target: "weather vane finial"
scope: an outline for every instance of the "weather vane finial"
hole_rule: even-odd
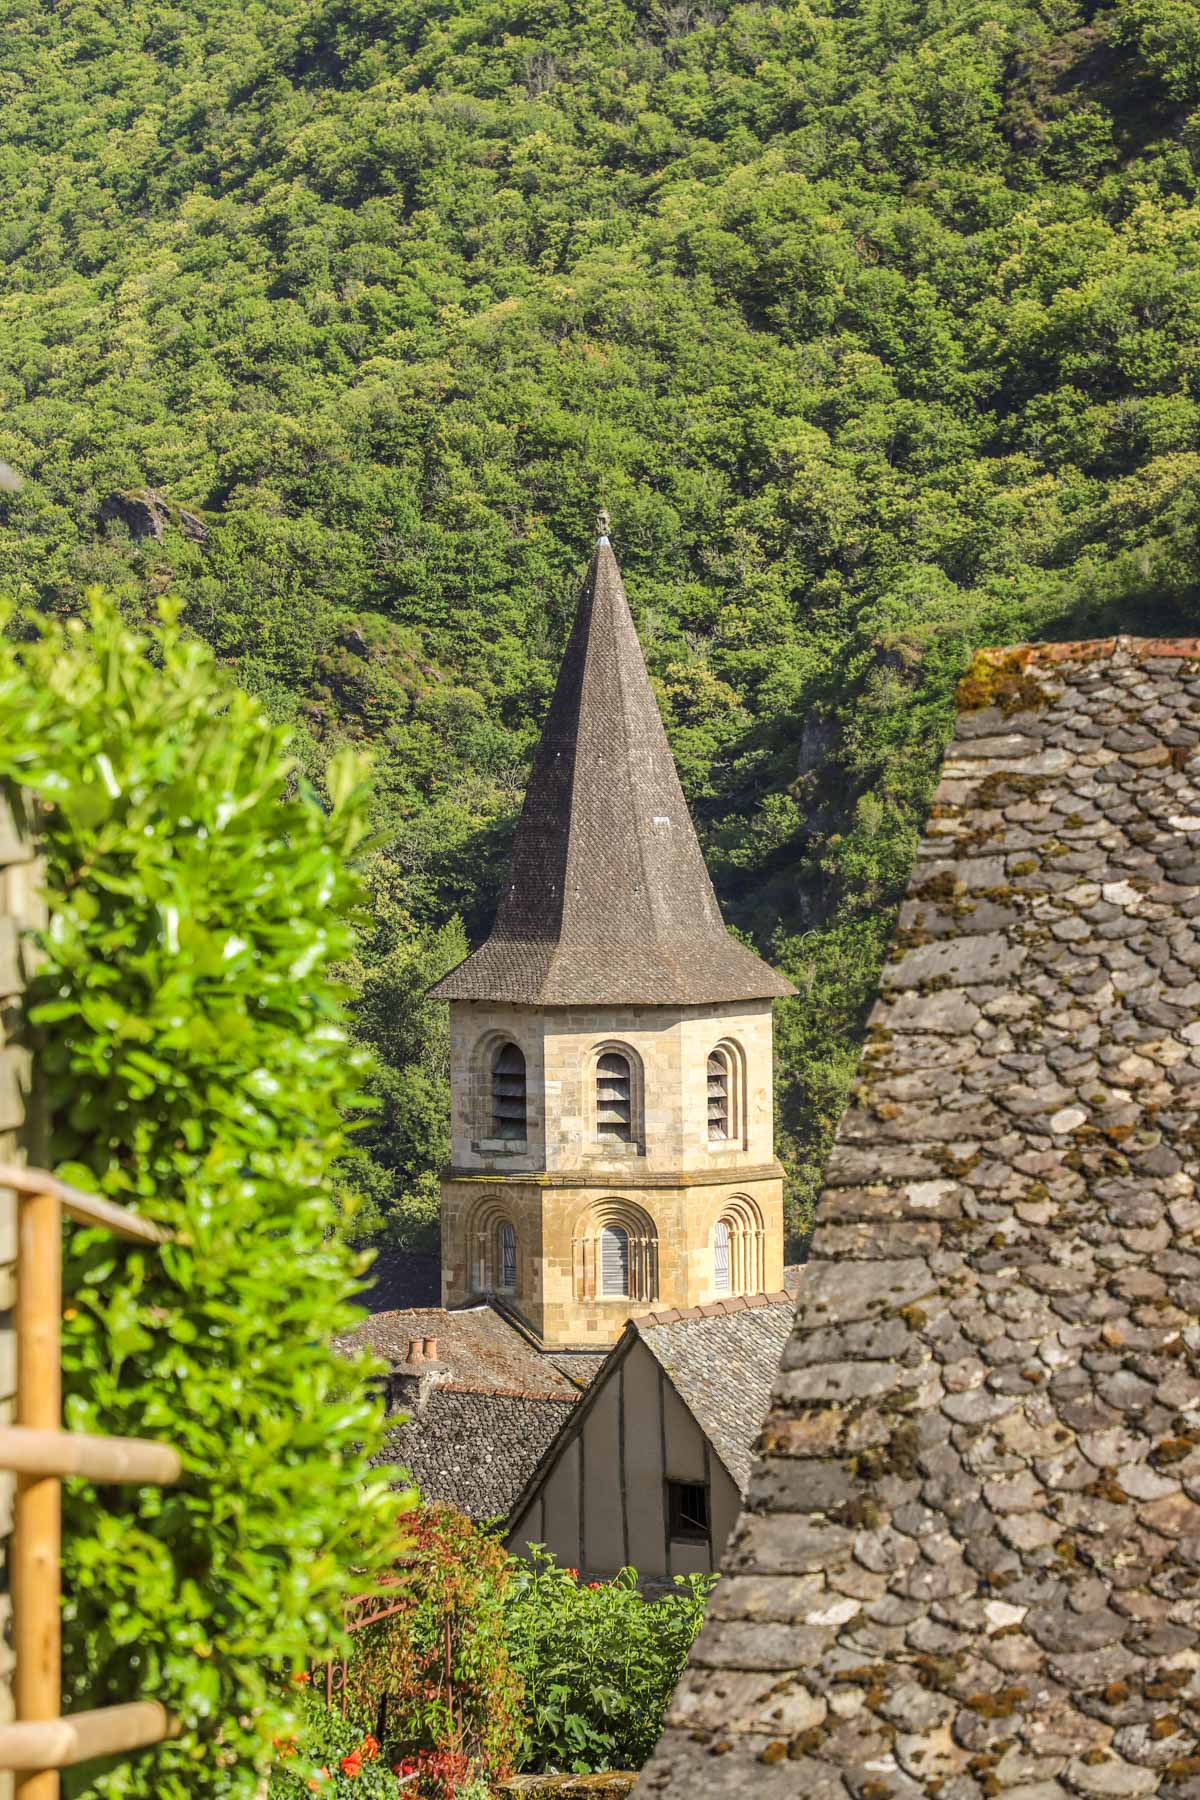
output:
[[[603,541],[607,541],[610,528],[609,514],[605,508],[601,507],[596,516],[596,525],[599,537]]]

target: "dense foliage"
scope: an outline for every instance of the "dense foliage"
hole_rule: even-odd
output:
[[[384,1769],[396,1773],[421,1800],[473,1800],[476,1785],[504,1777],[515,1763],[532,1772],[640,1769],[660,1735],[665,1709],[701,1624],[714,1577],[677,1577],[672,1590],[656,1598],[643,1597],[631,1568],[607,1582],[585,1581],[540,1550],[528,1561],[508,1556],[490,1532],[442,1506],[428,1506],[415,1515],[393,1612],[354,1633],[345,1682],[345,1720],[337,1699],[332,1714],[324,1704],[321,1678],[293,1687],[294,1719],[277,1741],[270,1792],[283,1800],[314,1780],[332,1795],[350,1795],[365,1777],[378,1785]]]
[[[19,648],[0,636],[0,777],[30,795],[45,856],[49,924],[29,999],[56,1165],[66,1178],[132,1205],[174,1233],[160,1252],[73,1227],[65,1266],[64,1375],[70,1427],[162,1439],[178,1446],[185,1470],[179,1487],[162,1491],[68,1485],[64,1519],[65,1655],[70,1709],[145,1697],[160,1699],[184,1724],[181,1738],[89,1781],[88,1794],[177,1800],[254,1794],[282,1715],[280,1675],[339,1638],[343,1600],[392,1562],[400,1543],[397,1496],[367,1464],[382,1435],[379,1411],[361,1367],[335,1356],[327,1340],[362,1317],[351,1303],[362,1259],[332,1232],[340,1214],[332,1172],[342,1144],[341,1111],[358,1093],[361,1059],[349,1052],[332,966],[348,954],[359,888],[352,864],[365,832],[362,775],[349,751],[330,765],[326,802],[296,778],[286,733],[214,671],[209,653],[167,623],[151,638],[135,636],[97,602],[90,632],[80,620]]]
[[[511,1560],[496,1539],[447,1506],[424,1506],[414,1521],[401,1580],[397,1613],[356,1633],[346,1682],[351,1708],[374,1723],[380,1737],[394,1752],[390,1760],[417,1776],[416,1792],[425,1800],[454,1800],[455,1790],[477,1775],[499,1778],[509,1774],[521,1741],[520,1710],[521,1686],[506,1639],[504,1607]]]
[[[701,1624],[714,1577],[676,1577],[673,1590],[651,1601],[641,1595],[634,1569],[625,1569],[610,1582],[580,1582],[577,1570],[560,1568],[549,1554],[535,1550],[530,1561],[514,1561],[505,1607],[508,1649],[524,1684],[524,1767],[533,1770],[555,1769],[578,1771],[641,1768],[659,1738],[666,1708]]]
[[[478,935],[487,917],[599,498],[607,502],[644,643],[722,898],[803,989],[781,1016],[783,1120],[799,1220],[914,839],[956,672],[976,642],[1196,622],[1200,299],[1200,32],[1188,0],[149,0],[7,0],[0,216],[0,581],[43,610],[67,607],[99,576],[135,611],[166,586],[182,594],[186,618],[309,744],[369,740],[381,757],[380,810],[398,831],[379,884],[388,907],[375,957],[405,995],[412,972],[440,966],[455,913]],[[405,1007],[368,1185],[385,1213],[413,1193],[419,1226],[444,1138],[445,1078],[417,1007]],[[118,495],[149,485],[178,507],[156,540]]]

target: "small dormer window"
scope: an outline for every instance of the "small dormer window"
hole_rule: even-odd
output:
[[[499,1225],[498,1236],[499,1289],[503,1292],[510,1293],[515,1291],[517,1283],[517,1244],[515,1228],[510,1221],[504,1221]]]
[[[601,1055],[597,1064],[597,1133],[599,1138],[628,1143],[633,1141],[631,1080],[629,1059],[619,1053],[610,1051]]]
[[[707,1062],[707,1128],[709,1141],[727,1140],[730,1135],[730,1067],[728,1053],[722,1048],[709,1055]]]
[[[514,1043],[508,1042],[501,1045],[494,1058],[492,1073],[492,1132],[495,1139],[522,1140],[526,1138],[527,1107],[526,1102],[526,1064],[524,1055]]]

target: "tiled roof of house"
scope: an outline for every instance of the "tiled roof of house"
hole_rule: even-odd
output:
[[[491,935],[483,945],[430,991],[441,999],[486,999],[538,1005],[692,1004],[789,994],[792,985],[726,931],[683,796],[612,548],[602,536],[592,559],[535,759],[514,844],[508,880]]]
[[[533,1398],[577,1397],[573,1384],[514,1327],[487,1305],[461,1309],[411,1308],[375,1315],[335,1342],[344,1349],[369,1348],[395,1365],[404,1364],[412,1340],[436,1339],[437,1360],[447,1383],[460,1390],[488,1394],[507,1394]]]
[[[984,655],[972,670],[869,1033],[859,1094],[842,1122],[747,1508],[732,1537],[721,1582],[638,1795],[844,1800],[929,1795],[955,1800],[1200,1794],[1200,796],[1200,644],[1118,641]]]
[[[454,1385],[431,1388],[422,1406],[389,1432],[377,1462],[398,1464],[410,1474],[423,1500],[439,1500],[476,1519],[504,1517],[579,1397],[567,1383],[554,1397],[496,1392],[487,1393]]]
[[[376,1315],[336,1343],[346,1351],[369,1348],[392,1364],[388,1407],[405,1416],[390,1429],[376,1463],[395,1463],[408,1471],[424,1500],[444,1502],[478,1519],[505,1515],[578,1398],[580,1389],[531,1344],[521,1332],[488,1305],[462,1309],[412,1308]],[[409,1345],[433,1339],[437,1360],[408,1362]]]
[[[781,1293],[732,1298],[697,1307],[651,1314],[631,1322],[702,1429],[743,1496],[748,1488],[753,1448],[769,1399],[773,1381],[791,1325],[795,1305],[790,1294]]]

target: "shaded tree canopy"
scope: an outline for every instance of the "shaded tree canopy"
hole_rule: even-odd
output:
[[[372,1149],[384,1212],[424,1179],[439,1153],[439,1048],[412,1045],[414,970],[439,971],[456,914],[476,940],[485,927],[600,499],[604,500],[679,765],[727,913],[802,986],[781,1013],[782,1120],[797,1223],[852,1066],[855,1026],[869,995],[967,650],[980,642],[1186,626],[1197,618],[1200,422],[1200,27],[1187,0],[793,0],[776,5],[657,0],[92,0],[8,0],[0,181],[0,585],[37,609],[67,609],[99,578],[135,613],[168,587],[183,597],[185,618],[318,756],[335,739],[369,743],[377,753],[387,901],[364,1030],[394,1059]]]

